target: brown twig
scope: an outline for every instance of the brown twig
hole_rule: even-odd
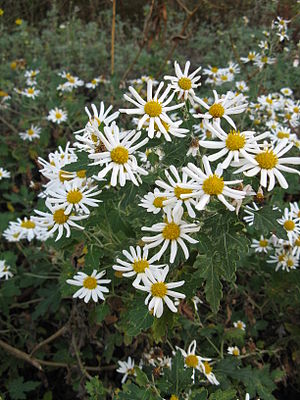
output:
[[[17,358],[21,359],[29,363],[39,370],[42,371],[42,367],[40,361],[34,358],[31,358],[31,356],[24,352],[18,349],[17,349],[1,340],[0,341],[0,346],[5,350],[16,357]]]
[[[1,121],[10,128],[13,132],[18,133],[18,130],[12,125],[2,117],[0,117],[0,121]]]
[[[65,325],[52,335],[46,339],[35,346],[31,352],[30,355],[31,356],[39,349],[45,345],[49,343],[65,333],[68,327],[68,324]]]
[[[114,74],[114,54],[115,36],[115,29],[116,11],[116,0],[112,0],[113,4],[112,17],[112,22],[111,41],[111,76],[115,75]]]
[[[73,333],[72,338],[72,343],[75,353],[76,358],[78,363],[78,365],[81,371],[88,379],[92,379],[92,377],[87,371],[81,360],[79,350],[76,343],[75,335]]]

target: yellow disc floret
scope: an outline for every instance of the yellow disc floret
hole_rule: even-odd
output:
[[[76,176],[79,178],[84,179],[86,176],[86,170],[80,170],[76,172]]]
[[[80,202],[82,200],[83,196],[79,189],[72,189],[74,190],[70,190],[67,195],[67,201],[72,204],[76,204]]]
[[[240,352],[238,348],[234,348],[233,351],[233,355],[235,356],[239,356]]]
[[[149,101],[144,105],[144,109],[145,113],[149,115],[151,117],[157,117],[161,114],[162,110],[162,106],[161,105],[158,101],[152,100],[150,101]]]
[[[264,248],[268,246],[268,240],[264,239],[260,239],[262,240],[259,240],[259,246]]]
[[[59,209],[55,211],[53,215],[53,219],[57,224],[61,225],[63,224],[68,220],[69,216],[64,213],[64,209]]]
[[[285,224],[283,225],[286,230],[289,231],[293,231],[295,227],[295,222],[292,220],[287,220],[283,223]]]
[[[174,222],[170,222],[172,223],[167,223],[162,232],[164,239],[171,240],[176,240],[180,235],[180,229],[179,225]]]
[[[224,114],[225,110],[223,106],[221,104],[215,103],[209,108],[209,112],[212,117],[215,118],[221,118]]]
[[[212,368],[207,361],[204,361],[203,363],[205,371],[205,374],[208,375],[212,372]]]
[[[199,363],[198,359],[196,355],[191,354],[189,355],[185,358],[185,363],[188,367],[195,368],[197,367]]]
[[[215,174],[213,174],[203,181],[203,190],[206,194],[213,195],[218,195],[222,194],[224,186],[224,182],[222,176],[221,178],[219,177]]]
[[[118,146],[111,151],[110,154],[112,161],[118,164],[125,164],[128,160],[129,156],[129,152],[128,151],[125,147],[121,146]]]
[[[96,289],[97,285],[97,281],[95,277],[89,276],[85,278],[83,282],[83,287],[85,287],[87,289],[92,290]]]
[[[56,119],[61,119],[62,118],[62,114],[60,112],[56,112],[55,115]]]
[[[267,150],[265,151],[260,153],[255,156],[255,159],[259,165],[261,169],[268,169],[266,170],[272,169],[277,165],[278,161],[278,157],[274,154],[272,150]]]
[[[229,134],[227,136],[226,142],[226,146],[229,150],[234,151],[242,149],[245,145],[246,142],[245,135],[241,134],[240,131],[230,130]]]
[[[290,136],[290,134],[286,132],[280,131],[277,132],[277,137],[280,139],[289,138]]]
[[[163,201],[167,200],[167,197],[160,196],[162,197],[156,197],[153,202],[153,205],[157,208],[162,208],[163,206]]]
[[[31,129],[28,129],[27,133],[30,137],[31,136],[34,134],[34,130],[30,128]]]
[[[184,188],[179,187],[181,186],[176,186],[174,189],[174,193],[177,198],[177,199],[181,199],[181,197],[182,194],[190,194],[194,191],[192,189]],[[184,199],[182,199],[182,200],[186,200]]]
[[[135,259],[132,265],[133,268],[136,273],[144,273],[147,267],[148,269],[149,267],[149,262],[147,260],[143,259],[137,259],[136,261]]]
[[[191,89],[192,85],[191,79],[184,77],[183,77],[179,79],[178,84],[181,89],[186,90],[187,90]]]
[[[163,298],[167,293],[167,289],[168,291],[166,284],[163,282],[158,282],[151,285],[151,293],[154,297],[158,297]]]
[[[33,221],[27,220],[28,221],[24,221],[26,220],[22,221],[21,226],[22,228],[29,229],[34,229],[36,225],[35,224]]]

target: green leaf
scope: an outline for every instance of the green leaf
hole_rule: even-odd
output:
[[[22,400],[28,398],[27,393],[32,391],[41,384],[39,383],[41,382],[32,381],[28,381],[24,382],[24,378],[21,376],[9,382],[8,389],[10,395],[13,400]]]
[[[90,316],[91,320],[100,325],[105,318],[110,312],[110,309],[106,302],[98,305],[92,311]]]
[[[213,312],[217,312],[219,308],[221,297],[222,299],[222,285],[220,279],[221,272],[220,268],[217,263],[214,262],[214,256],[208,258],[202,259],[202,268],[200,276],[204,278],[206,282],[205,289],[206,298],[210,305]]]
[[[144,387],[149,381],[147,376],[139,367],[135,367],[136,377],[136,382],[140,387]]]
[[[152,315],[151,316],[147,307],[144,303],[143,297],[139,296],[134,299],[129,307],[127,314],[125,314],[122,323],[124,330],[128,336],[135,336],[139,334],[143,330],[147,330],[153,323],[154,319]]]
[[[234,389],[230,389],[223,391],[220,389],[213,393],[209,396],[209,400],[227,400],[236,399],[236,390]]]
[[[90,397],[90,400],[101,400],[103,399],[103,395],[106,393],[106,389],[104,387],[102,383],[98,378],[99,377],[93,377],[93,378],[86,382],[85,386],[86,390]]]
[[[258,233],[269,237],[271,232],[275,234],[281,238],[286,238],[286,233],[284,229],[277,221],[277,219],[281,218],[282,214],[279,210],[274,210],[272,205],[265,205],[258,211],[254,212],[255,216],[253,226],[248,230],[253,230]],[[257,237],[259,236],[256,232]]]

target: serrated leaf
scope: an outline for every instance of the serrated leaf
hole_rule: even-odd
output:
[[[145,386],[149,381],[146,374],[138,367],[135,367],[136,377],[136,383],[141,387]]]
[[[10,395],[13,400],[23,400],[27,398],[28,398],[27,393],[32,391],[41,384],[39,383],[41,382],[32,381],[28,381],[24,382],[24,378],[21,376],[9,382],[8,389]]]
[[[209,400],[228,400],[235,399],[236,397],[236,390],[234,389],[230,389],[223,391],[220,389],[217,390],[217,391],[213,393],[209,396]]]
[[[217,312],[219,308],[221,297],[222,299],[222,285],[220,280],[220,276],[221,272],[219,266],[214,262],[214,258],[210,257],[205,259],[202,266],[201,276],[205,279],[206,283],[205,286],[205,290],[206,298],[210,305],[213,312]]]

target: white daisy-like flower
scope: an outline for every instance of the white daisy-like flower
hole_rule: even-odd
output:
[[[88,303],[91,298],[94,302],[98,302],[98,299],[105,300],[103,293],[109,293],[109,289],[103,285],[110,283],[112,281],[109,279],[101,279],[106,273],[106,271],[97,272],[95,268],[90,276],[85,273],[80,271],[72,278],[66,281],[69,285],[81,286],[81,288],[74,293],[73,298],[77,298],[84,299],[84,303]]]
[[[40,72],[37,68],[37,70],[26,70],[24,74],[25,78],[29,78],[33,80],[34,80],[39,73]]]
[[[196,369],[202,372],[204,367],[203,365],[203,361],[211,361],[211,359],[209,358],[204,358],[195,354],[197,345],[195,340],[193,340],[188,347],[188,350],[186,351],[177,346],[176,345],[176,349],[180,351],[184,359],[185,368],[192,368],[193,370],[192,379],[194,383],[195,380],[195,371]]]
[[[290,203],[290,209],[292,214],[294,218],[300,218],[300,209],[297,203],[298,202],[293,202],[295,203]]]
[[[208,160],[205,155],[202,159],[205,171],[205,173],[193,164],[189,162],[187,167],[183,167],[183,171],[195,181],[194,186],[194,191],[191,195],[198,201],[195,207],[198,210],[203,210],[210,200],[212,196],[216,196],[230,211],[234,211],[235,207],[226,200],[225,196],[236,200],[243,199],[246,194],[244,191],[231,188],[227,185],[238,184],[243,180],[228,181],[224,181],[222,176],[223,170],[220,163],[213,174]],[[181,198],[187,198],[190,194],[183,194]]]
[[[87,82],[85,86],[90,89],[94,89],[98,86],[100,82],[100,78],[97,77],[93,79],[89,82],[88,83]]]
[[[230,115],[239,114],[245,111],[247,107],[247,103],[243,102],[245,98],[242,94],[235,96],[232,92],[228,91],[225,97],[219,97],[217,92],[213,89],[214,97],[214,103],[210,106],[200,98],[197,98],[197,101],[208,111],[204,114],[195,114],[194,117],[197,118],[203,118],[206,122],[211,119],[213,120],[213,124],[219,124],[223,117],[235,130],[236,128],[235,124]]]
[[[70,237],[71,233],[71,228],[76,228],[81,230],[85,229],[75,222],[88,218],[88,214],[76,215],[66,213],[64,208],[58,205],[54,206],[46,202],[46,205],[51,212],[43,212],[35,209],[36,216],[32,218],[34,222],[42,227],[49,227],[49,236],[58,231],[58,234],[56,240],[57,242],[61,237],[66,229],[66,238]]]
[[[260,67],[258,68],[263,68],[264,66],[274,64],[276,62],[276,58],[267,56],[268,55],[263,54],[261,55],[259,55],[254,62],[254,65]]]
[[[178,244],[182,249],[186,259],[189,259],[189,252],[184,240],[190,243],[197,243],[199,242],[187,235],[190,233],[199,232],[200,227],[195,224],[187,224],[182,218],[183,212],[183,208],[181,208],[175,213],[169,209],[164,217],[164,222],[155,224],[151,227],[142,227],[142,231],[148,231],[158,233],[154,236],[146,236],[141,238],[146,244],[146,248],[153,248],[163,244],[160,250],[155,257],[158,261],[170,245],[171,249],[170,254],[170,263],[174,263],[178,248]]]
[[[267,187],[267,182],[269,178],[268,192],[275,187],[275,177],[281,187],[285,189],[288,188],[288,184],[282,173],[283,172],[295,173],[300,175],[299,171],[293,168],[287,166],[283,164],[300,165],[300,157],[294,157],[280,158],[293,147],[293,143],[287,144],[287,140],[283,140],[275,146],[266,142],[263,149],[253,149],[253,152],[257,154],[253,157],[248,156],[248,158],[240,161],[239,166],[242,166],[233,172],[236,174],[242,172],[249,177],[253,177],[259,173],[261,174],[260,183],[261,187]]]
[[[7,265],[5,260],[0,260],[0,279],[5,278],[3,279],[7,280],[13,276],[12,272],[10,271],[9,271],[11,267],[8,265]]]
[[[24,219],[23,220],[19,218],[18,217],[17,222],[11,222],[11,225],[16,225],[16,230],[21,233],[19,239],[26,239],[30,242],[35,237],[37,232],[39,228],[35,222],[33,217],[29,217],[31,218],[24,217]]]
[[[47,120],[51,121],[51,122],[59,124],[67,120],[67,113],[65,110],[55,107],[55,108],[50,110],[48,116],[47,115]]]
[[[167,183],[162,180],[156,180],[155,183],[158,187],[164,190],[160,195],[167,198],[163,202],[163,206],[171,206],[174,210],[173,209],[174,215],[184,204],[186,208],[190,217],[195,219],[196,215],[193,208],[196,204],[196,201],[192,198],[187,198],[183,199],[181,196],[184,194],[188,194],[192,196],[193,190],[191,184],[192,180],[188,180],[188,176],[184,171],[181,178],[175,166],[171,165],[169,168],[172,174],[170,174],[168,170],[165,170],[166,177],[169,182]]]
[[[188,156],[196,157],[199,153],[199,139],[194,137],[195,138],[192,138],[189,148],[186,154]]]
[[[160,319],[163,313],[163,307],[164,301],[167,306],[172,312],[176,313],[177,309],[174,304],[170,297],[174,297],[176,299],[184,299],[185,295],[181,293],[171,290],[184,285],[185,281],[180,281],[169,283],[165,283],[166,278],[169,271],[169,267],[168,265],[163,269],[157,269],[153,271],[148,270],[146,275],[143,280],[143,286],[139,284],[135,283],[134,287],[138,289],[149,293],[145,300],[145,304],[148,305],[149,311],[153,311],[153,315]]]
[[[245,92],[249,90],[249,88],[246,83],[245,81],[237,81],[235,84],[237,90],[241,92]]]
[[[275,254],[271,255],[267,261],[267,263],[272,264],[276,264],[275,272],[276,271],[277,271],[281,268],[284,270],[286,267],[288,257],[289,253],[284,247],[279,247],[275,249]]]
[[[202,372],[206,377],[210,383],[214,385],[218,385],[220,384],[213,372],[212,373],[213,369],[211,365],[210,365],[208,361],[204,361],[202,365],[203,366],[200,366]]]
[[[175,122],[173,120],[171,124],[161,120],[161,124],[163,125],[164,129],[163,131],[155,122],[154,125],[154,137],[159,138],[163,135],[166,141],[172,142],[171,141],[171,136],[182,138],[186,136],[186,133],[190,131],[189,130],[185,128],[181,128],[180,125],[184,122],[180,120]],[[149,119],[148,119],[143,126],[143,128],[148,129],[149,125]],[[137,118],[137,124],[139,124],[139,120]]]
[[[8,228],[7,228],[4,230],[2,235],[7,241],[12,242],[17,242],[21,240],[22,238],[21,233],[21,229],[20,225],[13,221],[10,221],[9,224]]]
[[[288,87],[283,87],[285,88],[281,88],[280,91],[283,95],[288,97],[292,96],[293,92],[292,89],[291,89]]]
[[[118,361],[119,367],[116,371],[122,374],[123,374],[122,380],[121,383],[123,384],[127,380],[128,376],[136,376],[135,367],[135,363],[133,359],[130,358],[132,357],[128,357],[127,361]]]
[[[120,186],[124,186],[127,180],[131,180],[137,187],[139,184],[135,175],[139,176],[139,174],[145,175],[149,174],[146,170],[138,166],[137,161],[134,155],[135,151],[145,145],[149,140],[147,137],[137,144],[137,142],[141,136],[141,132],[130,131],[123,139],[117,126],[115,124],[114,128],[108,126],[104,127],[104,134],[99,132],[100,141],[105,145],[105,151],[99,153],[89,154],[89,158],[96,160],[90,165],[99,165],[104,167],[98,174],[96,179],[103,179],[112,170],[110,182],[112,186],[116,186],[119,180]]]
[[[240,354],[240,349],[236,346],[232,346],[234,347],[228,347],[227,352],[227,353],[236,357],[238,357]]]
[[[259,54],[258,54],[254,51],[250,51],[247,56],[248,57],[241,57],[240,60],[244,63],[252,62],[256,61],[259,56]]]
[[[270,240],[263,237],[265,236],[261,235],[259,240],[253,239],[252,240],[251,248],[252,248],[256,251],[254,252],[263,253],[268,253],[272,248],[270,245]]]
[[[187,61],[183,71],[181,69],[179,64],[176,60],[174,63],[175,72],[176,76],[171,76],[167,75],[163,78],[171,81],[171,86],[175,93],[178,93],[178,99],[181,99],[185,101],[188,100],[190,101],[192,105],[195,105],[195,100],[196,96],[194,90],[202,84],[199,82],[201,75],[196,74],[201,70],[201,66],[199,67],[193,72],[189,74],[190,62],[191,61]]]
[[[213,149],[220,149],[217,153],[210,155],[207,157],[209,161],[215,161],[225,156],[226,156],[225,160],[222,163],[222,168],[226,169],[233,159],[234,162],[239,162],[239,157],[241,156],[249,160],[249,156],[248,152],[253,152],[253,149],[259,149],[257,142],[258,141],[269,137],[269,132],[265,132],[255,137],[255,131],[247,131],[231,130],[228,134],[222,129],[220,125],[207,124],[207,128],[213,132],[218,141],[210,140],[211,141],[203,140],[199,141],[199,145],[206,148]],[[250,156],[251,161],[253,157]]]
[[[58,186],[53,189],[48,191],[47,196],[47,202],[53,205],[58,205],[64,208],[67,216],[74,208],[76,212],[83,212],[85,215],[90,213],[89,207],[98,207],[99,203],[103,201],[99,200],[94,197],[101,193],[101,190],[97,190],[97,186],[90,187],[86,185],[83,186],[79,179],[75,179],[71,181],[65,181],[62,185]]]
[[[292,134],[290,128],[286,127],[284,127],[278,124],[275,128],[276,129],[272,129],[272,133],[270,136],[271,141],[275,143],[286,139],[290,142],[298,138],[296,134]]]
[[[40,94],[40,90],[39,90],[34,87],[31,87],[27,88],[23,89],[25,90],[20,91],[20,94],[24,95],[26,97],[34,99]]]
[[[1,167],[0,168],[0,181],[5,178],[10,178],[10,172]]]
[[[122,276],[129,277],[135,277],[133,285],[140,283],[141,279],[143,282],[147,274],[147,270],[154,271],[158,268],[164,267],[166,265],[154,265],[152,261],[156,261],[155,256],[149,259],[148,258],[148,249],[145,248],[141,249],[140,246],[136,246],[136,248],[130,245],[130,253],[126,250],[122,251],[123,255],[127,258],[128,261],[124,261],[119,258],[116,260],[118,264],[113,265],[113,269],[122,273]]]
[[[169,207],[163,204],[164,201],[168,198],[161,194],[160,189],[156,188],[155,187],[154,192],[149,192],[142,198],[140,204],[139,202],[139,206],[145,208],[147,212],[150,212],[154,214],[158,214],[161,210],[166,211]]]
[[[172,125],[173,122],[167,114],[167,112],[175,110],[182,107],[185,103],[169,106],[168,105],[172,100],[175,94],[175,91],[167,98],[171,89],[170,84],[160,96],[160,93],[164,85],[163,81],[160,83],[153,97],[153,81],[148,79],[147,86],[147,102],[142,98],[133,87],[129,86],[129,90],[135,99],[133,99],[124,93],[124,98],[136,106],[134,109],[121,109],[118,111],[129,114],[136,114],[142,116],[139,121],[138,130],[142,128],[145,122],[149,120],[149,126],[147,130],[149,138],[153,138],[155,130],[153,125],[156,123],[162,133],[166,135],[168,133],[162,122],[163,121],[167,124]]]
[[[300,257],[300,234],[297,239],[295,239],[292,245],[293,246],[292,248],[292,252],[293,256],[295,256],[298,260]]]
[[[277,222],[281,225],[282,225],[285,230],[289,240],[291,244],[292,244],[294,240],[296,240],[300,234],[300,217],[296,216],[295,215],[293,211],[289,210],[289,208],[285,208],[284,211],[282,218],[278,219]]]
[[[40,136],[41,128],[32,124],[31,127],[24,132],[19,133],[19,135],[23,140],[27,140],[31,141],[36,138],[40,138]]]
[[[233,326],[238,329],[240,329],[244,331],[245,331],[246,327],[246,325],[243,321],[239,320],[235,322],[233,322]]]

